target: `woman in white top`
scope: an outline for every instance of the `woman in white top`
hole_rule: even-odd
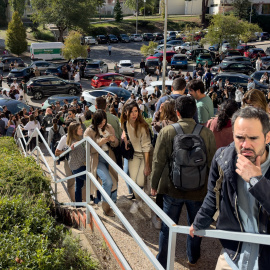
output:
[[[260,70],[262,66],[262,61],[260,57],[258,57],[258,59],[256,61],[256,71],[260,71]]]
[[[74,75],[74,82],[79,82],[80,80],[80,75],[78,71],[76,71]]]
[[[138,105],[135,101],[125,104],[123,112],[121,116],[121,125],[123,130],[123,135],[126,145],[127,150],[127,143],[125,129],[125,125],[128,135],[129,139],[134,149],[133,159],[129,161],[129,173],[131,178],[136,184],[142,188],[144,187],[145,177],[149,176],[151,172],[150,156],[150,152],[152,151],[151,139],[150,135],[149,126],[143,118]],[[139,196],[135,192],[134,194],[137,201],[133,203],[130,209],[131,213],[135,214],[142,205],[142,202]]]
[[[28,130],[28,138],[30,138],[33,133],[33,136],[30,142],[30,149],[31,151],[35,148],[36,144],[36,138],[38,134],[37,133],[35,130],[37,127],[40,130],[41,127],[39,122],[35,119],[34,115],[32,113],[29,118],[29,122],[25,125],[23,129],[26,130]]]

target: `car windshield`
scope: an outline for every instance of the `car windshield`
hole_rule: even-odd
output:
[[[122,34],[122,37],[129,37],[125,34]]]
[[[7,77],[10,77],[8,78],[13,77],[17,77],[22,76],[22,72],[20,71],[14,71],[16,72],[13,71],[9,73]]]
[[[162,53],[157,53],[152,56],[156,57],[159,57],[163,55]]]
[[[94,76],[93,79],[94,80],[98,80],[100,78],[98,76]]]
[[[129,67],[133,64],[129,63],[121,63],[120,65],[123,67]]]
[[[89,93],[91,96],[98,97],[105,95],[106,95],[109,93],[105,91],[90,91]]]
[[[178,60],[182,61],[186,60],[186,57],[182,56],[178,56],[173,58],[175,60],[177,60],[180,61]]]
[[[146,65],[150,66],[153,65],[158,65],[158,61],[147,61]]]
[[[270,61],[270,56],[266,56],[268,57],[263,57],[261,58],[263,62],[264,61]]]
[[[229,65],[229,63],[223,62],[220,64],[220,67],[225,67]]]
[[[200,59],[211,59],[211,56],[209,55],[200,55],[200,57],[199,55]]]
[[[24,108],[26,108],[28,112],[29,111],[29,107],[25,104],[20,102],[18,102],[14,101],[16,102],[11,102],[5,103],[1,105],[0,106],[0,111],[3,111],[3,107],[2,106],[6,105],[9,111],[13,114],[15,114],[22,110]]]
[[[229,51],[228,54],[231,55],[240,55],[241,53],[237,51]]]
[[[99,64],[87,64],[86,68],[99,68]]]

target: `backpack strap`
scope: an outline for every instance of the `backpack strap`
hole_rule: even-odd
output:
[[[183,130],[180,124],[179,123],[176,123],[172,124],[172,125],[176,131],[177,134],[184,134]]]
[[[224,176],[223,172],[220,166],[218,164],[219,177],[217,181],[216,180],[216,184],[214,190],[214,191],[216,195],[216,211],[213,217],[213,218],[216,222],[219,215],[220,203],[220,192]]]
[[[197,135],[199,135],[203,127],[203,125],[197,124],[195,125],[197,126],[195,126],[193,131],[192,134]]]

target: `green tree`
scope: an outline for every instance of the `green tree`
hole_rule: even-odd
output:
[[[63,55],[65,59],[73,59],[79,57],[83,57],[83,58],[87,57],[87,46],[83,45],[81,45],[80,38],[81,38],[81,34],[75,31],[71,31],[65,41],[65,46],[63,49]]]
[[[12,19],[8,25],[8,27],[6,39],[6,45],[9,50],[13,53],[19,55],[23,52],[27,50],[26,31],[24,27],[18,12],[17,11],[13,13]]]
[[[119,1],[120,0],[117,0],[117,1],[114,7],[114,17],[116,22],[119,22],[123,20],[123,14],[121,5]]]
[[[1,26],[5,26],[7,25],[6,16],[6,4],[5,0],[0,0],[0,28]]]
[[[23,15],[25,8],[25,0],[9,0],[9,3],[12,8],[13,11],[17,11],[21,17]]]
[[[59,41],[63,41],[63,33],[67,28],[72,29],[81,29],[87,32],[88,28],[89,28],[91,16],[95,15],[96,9],[96,2],[91,0],[31,0],[32,7],[35,11],[31,18],[36,22],[46,24],[55,24],[59,31]]]
[[[243,30],[242,25],[241,27],[241,22],[238,18],[231,14],[227,16],[220,14],[216,14],[218,15],[214,15],[212,19],[208,28],[208,32],[205,37],[204,41],[209,43],[212,44],[217,44],[217,43],[221,45],[222,41],[225,40],[229,42],[232,47],[236,47],[238,43]]]
[[[250,23],[246,21],[242,21],[241,24],[241,26],[243,30],[240,36],[241,41],[244,43],[248,43],[253,36],[254,38],[255,32],[262,32],[262,29],[256,24]]]
[[[156,42],[150,41],[148,46],[146,45],[142,45],[142,47],[140,49],[141,53],[145,56],[151,55],[155,54],[154,53],[155,48],[159,45]]]
[[[235,15],[241,19],[247,19],[248,21],[250,14],[251,6],[251,2],[248,0],[233,0],[232,2],[233,8],[234,6],[233,12]]]
[[[137,9],[137,1],[138,1],[138,11],[145,8],[144,7],[144,5],[146,10],[151,10],[152,12],[153,13],[157,4],[157,0],[146,0],[145,4],[143,0],[125,0],[125,5],[130,9],[136,11]]]

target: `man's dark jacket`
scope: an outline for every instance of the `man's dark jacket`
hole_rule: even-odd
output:
[[[235,162],[237,154],[236,152],[234,142],[229,147],[218,149],[212,161],[208,182],[208,191],[202,206],[197,214],[193,224],[195,230],[205,229],[208,228],[213,221],[213,217],[216,211],[216,194],[214,190],[217,181],[222,174],[223,176],[222,187],[220,193],[220,204],[219,215],[216,226],[216,229],[240,232],[243,231],[238,209],[237,182],[238,174],[235,172],[236,168]],[[258,229],[260,234],[270,234],[270,224],[269,220],[270,216],[270,180],[262,177],[258,183],[249,189],[249,192],[255,197],[259,204],[259,208]],[[221,243],[223,247],[232,260],[234,261],[239,259],[242,243],[242,242],[220,239]],[[270,265],[270,245],[260,245],[259,254],[259,269],[269,269]],[[219,166],[221,169],[221,174],[219,171]]]

